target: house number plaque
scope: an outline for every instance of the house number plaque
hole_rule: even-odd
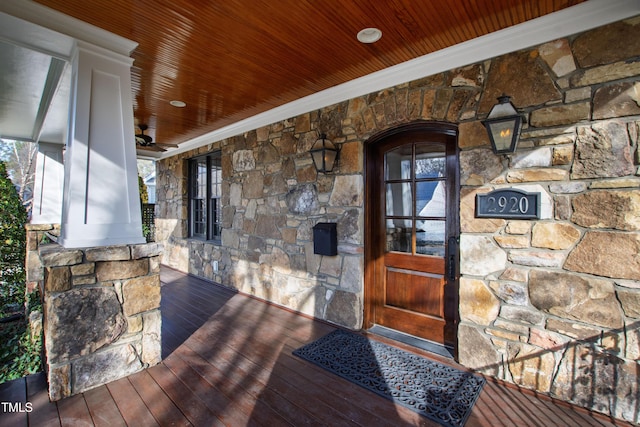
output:
[[[498,189],[489,193],[476,195],[476,218],[482,218],[526,219],[539,219],[540,215],[540,193],[533,193],[511,188],[506,189]]]

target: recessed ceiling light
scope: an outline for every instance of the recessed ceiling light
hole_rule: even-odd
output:
[[[360,31],[359,31],[357,35],[357,39],[362,43],[370,44],[375,42],[379,40],[382,36],[382,31],[377,28],[366,28]]]
[[[182,101],[178,100],[172,100],[168,103],[173,106],[175,107],[182,108],[186,106],[186,103]]]

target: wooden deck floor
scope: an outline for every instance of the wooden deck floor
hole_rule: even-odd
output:
[[[315,425],[338,426],[370,426],[437,425],[411,411],[348,382],[292,355],[294,349],[332,331],[333,327],[166,268],[162,268],[163,362],[142,372],[55,403],[48,402],[44,375],[40,374],[0,385],[0,402],[31,404],[32,412],[8,412],[6,404],[0,407],[0,426],[173,426],[296,426]],[[488,381],[465,426],[598,426],[629,425],[525,390]],[[443,361],[440,357],[428,356]]]

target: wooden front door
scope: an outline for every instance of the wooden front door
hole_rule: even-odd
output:
[[[366,263],[365,275],[366,293],[366,326],[380,325],[452,347],[455,343],[457,316],[458,289],[457,283],[458,241],[458,171],[456,130],[453,126],[428,123],[415,123],[388,132],[372,140],[367,146]]]

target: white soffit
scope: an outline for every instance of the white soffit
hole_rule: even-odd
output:
[[[181,144],[178,149],[168,151],[155,156],[146,154],[149,159],[162,159],[277,122],[311,111],[411,81],[452,69],[468,65],[588,30],[640,14],[640,0],[589,0],[575,6],[505,29],[420,57],[299,99],[203,135]]]
[[[0,0],[0,44],[1,48],[0,74],[5,77],[0,86],[0,136],[9,139],[63,143],[66,139],[69,96],[70,92],[70,69],[68,62],[76,49],[89,48],[109,57],[125,62],[130,66],[132,62],[130,55],[137,43],[51,9],[29,0]]]
[[[0,6],[0,40],[6,43],[28,49],[55,58],[66,60],[70,57],[73,47],[73,39],[69,37],[35,24],[26,20],[15,17],[3,11],[5,5],[3,2]]]
[[[133,50],[137,47],[138,43],[112,33],[29,0],[1,0],[0,5],[0,23],[5,27],[5,19],[10,16],[26,22],[22,24],[28,29],[37,29],[37,33],[31,33],[19,27],[8,33],[10,38],[15,42],[19,39],[25,40],[25,47],[41,51],[55,57],[65,59],[62,55],[66,53],[66,60],[70,57],[73,40],[82,41],[122,55],[129,56]],[[57,45],[63,38],[72,45],[65,44],[62,49],[48,47]],[[48,33],[48,38],[39,36],[39,34]],[[4,27],[0,31],[0,37],[4,36]]]

